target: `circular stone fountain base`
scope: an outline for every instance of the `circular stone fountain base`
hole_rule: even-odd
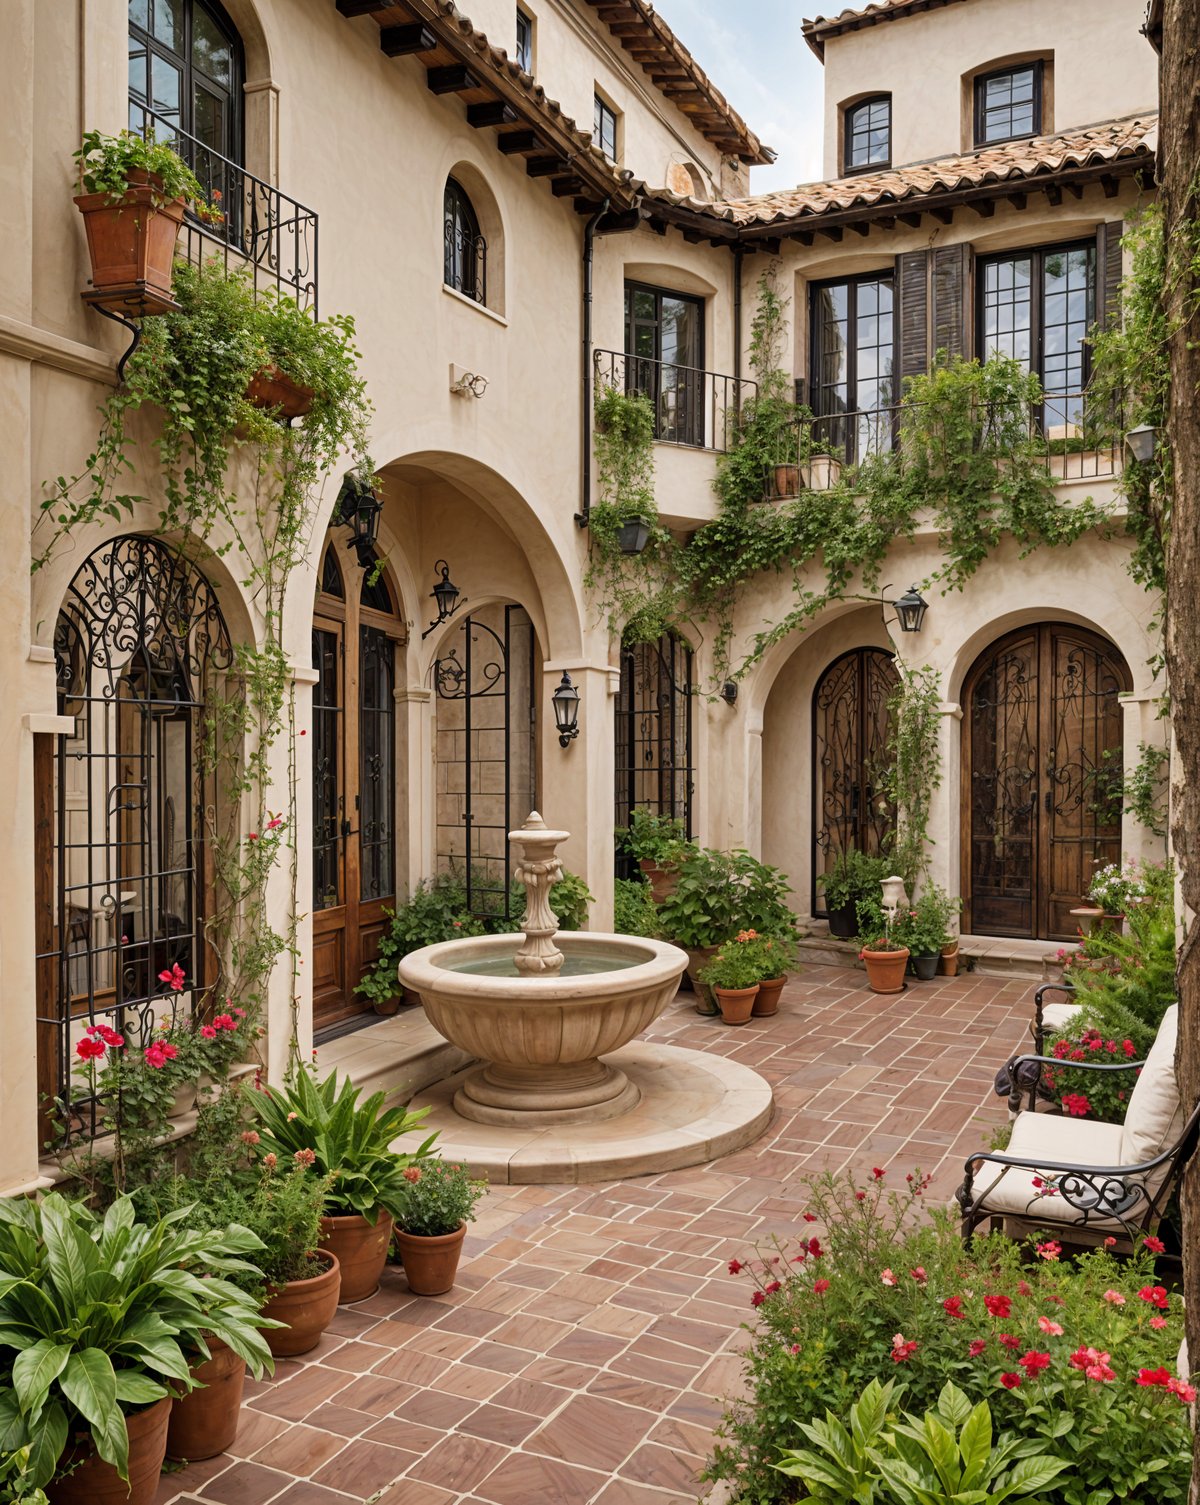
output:
[[[454,1094],[454,1109],[463,1117],[485,1125],[537,1127],[599,1122],[628,1113],[638,1104],[640,1092],[623,1071],[595,1058],[558,1067],[521,1067],[494,1062],[470,1070]],[[527,1107],[532,1100],[544,1105],[539,1108]]]
[[[437,1149],[444,1159],[465,1161],[474,1174],[485,1174],[493,1184],[532,1184],[606,1181],[664,1172],[710,1161],[732,1153],[754,1140],[769,1124],[774,1106],[770,1087],[756,1072],[720,1056],[638,1039],[605,1057],[641,1097],[633,1108],[610,1120],[533,1125],[529,1111],[521,1111],[518,1123],[488,1124],[465,1120],[456,1109],[456,1098],[468,1079],[481,1070],[473,1066],[419,1094],[410,1107],[432,1109],[422,1131],[438,1131]]]

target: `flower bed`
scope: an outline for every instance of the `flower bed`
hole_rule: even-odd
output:
[[[1000,1235],[977,1237],[967,1252],[949,1213],[924,1211],[927,1181],[914,1172],[899,1193],[888,1192],[882,1168],[864,1188],[828,1176],[808,1183],[808,1237],[731,1261],[730,1273],[748,1281],[747,1300],[757,1318],[746,1360],[750,1398],[728,1414],[708,1477],[733,1481],[737,1505],[770,1505],[809,1497],[835,1498],[778,1469],[784,1450],[805,1447],[803,1427],[828,1412],[845,1421],[870,1382],[898,1381],[890,1406],[895,1415],[933,1411],[946,1384],[953,1381],[972,1405],[987,1401],[997,1428],[1070,1463],[1037,1497],[1046,1505],[1105,1505],[1109,1500],[1152,1499],[1159,1505],[1186,1501],[1192,1452],[1188,1408],[1196,1392],[1174,1372],[1184,1324],[1180,1303],[1154,1278],[1153,1259],[1163,1246],[1149,1238],[1131,1261],[1119,1261],[1105,1247],[1068,1261],[1056,1239],[1044,1237],[1021,1246]]]

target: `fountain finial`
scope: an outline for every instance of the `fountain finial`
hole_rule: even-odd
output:
[[[557,846],[568,838],[569,832],[549,830],[538,811],[532,811],[522,828],[509,833],[509,840],[520,852],[513,876],[526,888],[526,911],[521,923],[525,939],[513,958],[518,971],[525,975],[556,973],[562,968],[564,957],[553,941],[558,929],[558,919],[549,906],[549,891],[562,875],[562,864],[556,853]]]

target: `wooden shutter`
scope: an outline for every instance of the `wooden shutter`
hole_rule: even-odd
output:
[[[1125,227],[1122,220],[1100,224],[1097,233],[1096,277],[1096,321],[1102,328],[1120,320],[1120,293],[1123,276],[1123,261],[1121,241]]]
[[[934,352],[944,352],[949,359],[955,356],[967,357],[970,353],[970,324],[968,314],[970,274],[970,245],[964,244],[934,249],[932,275]]]
[[[906,377],[925,374],[929,370],[930,359],[928,325],[929,301],[928,278],[929,253],[925,250],[899,254],[895,259],[895,284],[897,305],[895,366],[900,391]]]

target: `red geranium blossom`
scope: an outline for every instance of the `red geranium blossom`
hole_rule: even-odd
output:
[[[1004,1295],[989,1295],[984,1297],[985,1307],[991,1316],[1003,1319],[1007,1318],[1011,1313],[1012,1306],[1011,1299]]]
[[[731,1275],[737,1275],[744,1267],[743,1263],[735,1258],[729,1261],[728,1270]]]
[[[1152,1253],[1157,1254],[1161,1254],[1165,1252],[1165,1245],[1158,1237],[1147,1236],[1142,1241],[1145,1248]]]
[[[830,1283],[828,1279],[820,1279],[814,1282],[813,1288],[814,1294],[821,1295],[829,1289]]]
[[[977,1339],[970,1342],[968,1350],[969,1356],[973,1358],[977,1357],[987,1349],[987,1341],[984,1339]]]
[[[963,1298],[960,1296],[956,1296],[945,1299],[943,1303],[943,1307],[945,1311],[951,1318],[960,1319],[965,1319],[966,1315],[962,1309]]]
[[[917,1349],[919,1345],[916,1340],[905,1340],[902,1333],[898,1333],[893,1336],[891,1355],[894,1363],[906,1362]]]
[[[1030,1350],[1020,1357],[1017,1362],[1025,1371],[1027,1377],[1032,1378],[1038,1373],[1048,1368],[1051,1363],[1051,1356],[1047,1353]]]
[[[1019,1387],[1022,1382],[1021,1376],[1012,1372],[1001,1373],[1000,1379],[1003,1386],[1007,1389],[1011,1390]]]
[[[85,1036],[78,1041],[76,1048],[76,1052],[80,1059],[85,1061],[97,1059],[105,1055],[106,1048],[103,1042],[91,1036]]]
[[[1169,1299],[1165,1288],[1160,1285],[1152,1287],[1143,1287],[1139,1292],[1140,1298],[1164,1311],[1169,1308]]]

